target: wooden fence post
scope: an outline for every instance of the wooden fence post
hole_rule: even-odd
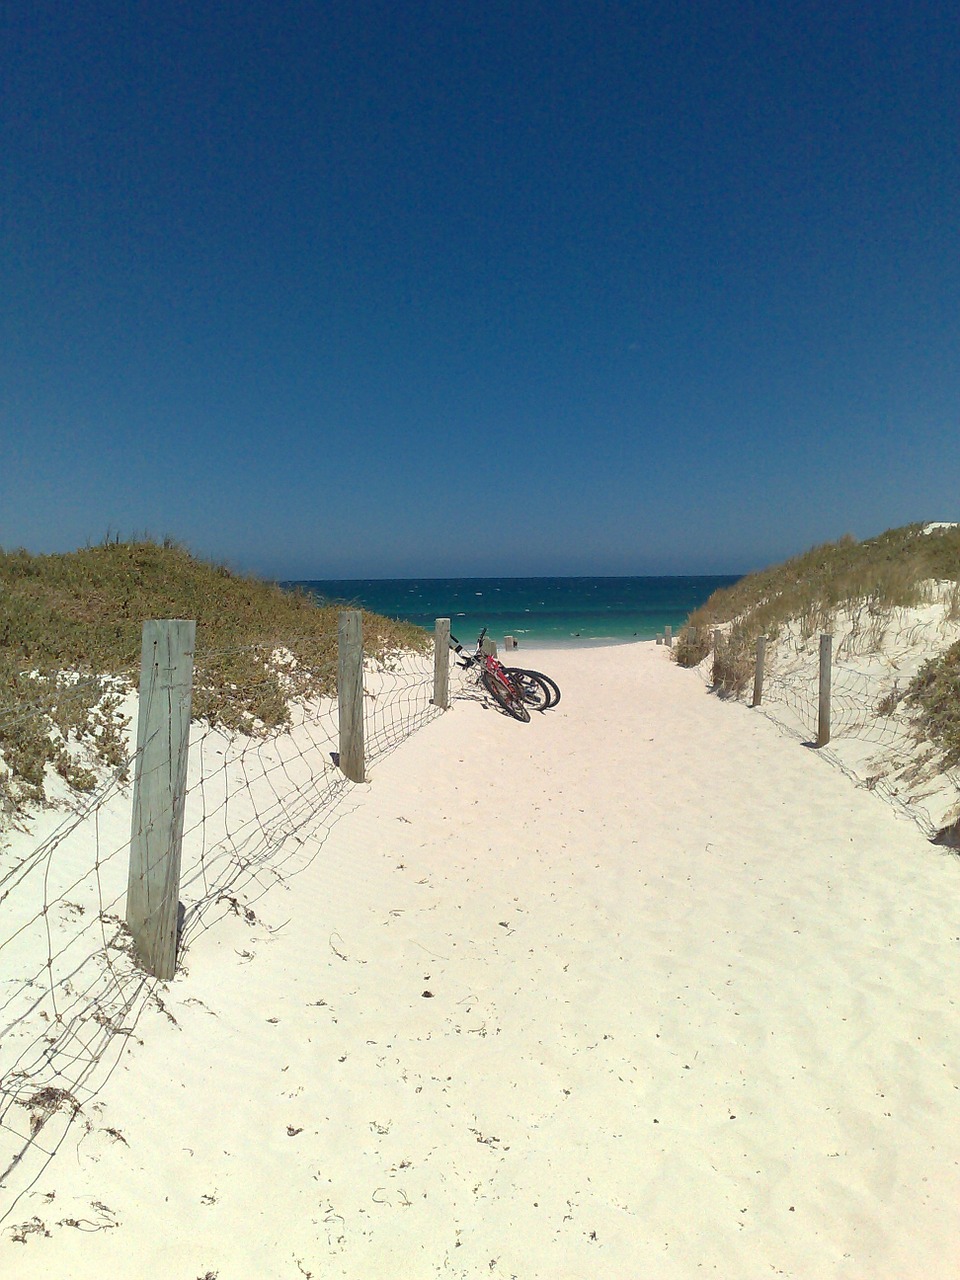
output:
[[[722,632],[718,627],[712,630],[712,647],[711,680],[712,686],[715,687],[721,684],[721,676],[719,662],[719,654]]]
[[[495,641],[488,636],[483,639],[481,646],[481,651],[485,654],[495,657],[497,656],[497,647]]]
[[[762,702],[762,694],[764,671],[766,636],[760,636],[757,641],[756,662],[752,707],[760,706]]]
[[[149,620],[143,624],[141,667],[126,917],[138,953],[149,972],[163,980],[175,976],[177,952],[180,865],[187,769],[196,622],[184,620]]]
[[[823,633],[820,637],[819,674],[819,704],[818,729],[816,745],[821,748],[829,743],[831,734],[831,683],[832,661],[832,635]]]
[[[664,642],[667,648],[672,648],[672,626],[665,626],[664,631]]]
[[[363,691],[362,610],[348,610],[340,613],[338,623],[338,685],[339,737],[339,767],[346,777],[355,782],[365,782]]]
[[[450,618],[439,618],[435,620],[434,645],[434,685],[433,704],[445,710],[449,708],[449,665],[450,643]]]

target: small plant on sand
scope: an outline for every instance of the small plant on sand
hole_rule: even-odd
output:
[[[688,624],[681,631],[674,645],[672,655],[674,659],[680,666],[689,667],[697,666],[708,654],[710,650],[710,633],[707,628]]]
[[[721,633],[715,646],[712,673],[712,684],[720,693],[735,696],[741,694],[752,679],[755,666],[753,645],[749,633],[742,627],[736,624],[726,633]]]

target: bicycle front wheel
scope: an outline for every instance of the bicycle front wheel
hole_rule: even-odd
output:
[[[488,671],[484,671],[481,678],[482,684],[502,709],[514,718],[522,722],[530,722],[530,713],[522,697],[513,686],[505,683],[496,676]]]

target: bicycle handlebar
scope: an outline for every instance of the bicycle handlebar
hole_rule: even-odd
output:
[[[475,653],[468,653],[456,637],[451,633],[448,640],[449,647],[458,655],[462,656],[464,660],[460,665],[466,666],[470,666],[476,663],[479,659],[481,655],[481,647],[484,639],[487,633],[488,628],[484,626],[478,638]]]
[[[464,652],[463,647],[455,635],[451,633],[448,641],[449,647],[459,654]],[[486,635],[488,628],[484,627],[479,635],[477,643],[478,652]]]

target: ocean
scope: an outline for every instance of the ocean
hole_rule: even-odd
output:
[[[541,646],[613,643],[652,639],[668,625],[676,631],[692,610],[702,605],[715,590],[738,581],[736,576],[680,576],[672,577],[601,577],[386,579],[318,580],[283,583],[287,587],[299,586],[325,601],[358,606],[431,629],[437,617],[450,617],[452,633],[463,643],[474,642],[483,626],[498,643],[506,635],[514,635],[520,643]]]

